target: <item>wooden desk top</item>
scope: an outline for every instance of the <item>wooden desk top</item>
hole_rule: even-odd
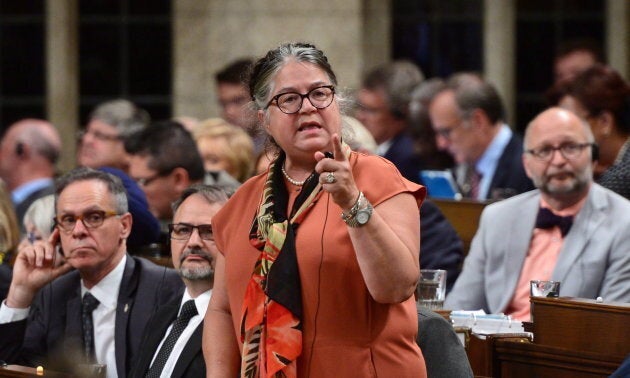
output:
[[[61,378],[70,378],[71,376],[67,374],[62,373],[44,369],[43,373],[38,374],[36,368],[18,365],[9,365],[0,367],[0,377],[23,378],[31,377],[35,377],[40,378],[40,377]]]
[[[593,353],[602,353],[622,359],[630,352],[630,303],[600,303],[594,300],[566,297],[554,298],[531,297],[534,340],[535,344]]]

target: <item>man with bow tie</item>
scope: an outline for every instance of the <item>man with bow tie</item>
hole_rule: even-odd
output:
[[[445,307],[454,310],[473,310],[482,309],[490,313],[502,312],[519,320],[529,320],[529,281],[534,279],[561,281],[559,295],[594,299],[600,296],[607,302],[630,302],[630,201],[594,183],[592,179],[593,165],[597,158],[593,135],[587,123],[571,112],[556,107],[540,113],[528,126],[525,135],[523,161],[527,174],[533,181],[537,189],[488,206],[482,214],[479,228],[474,238],[462,272],[446,300]]]

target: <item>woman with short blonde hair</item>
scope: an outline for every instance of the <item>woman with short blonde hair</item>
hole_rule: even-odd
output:
[[[193,129],[193,136],[196,142],[204,163],[204,169],[207,171],[215,171],[224,170],[241,183],[247,180],[252,175],[254,166],[254,145],[250,136],[243,130],[236,126],[230,124],[226,121],[220,118],[212,118],[201,122]]]

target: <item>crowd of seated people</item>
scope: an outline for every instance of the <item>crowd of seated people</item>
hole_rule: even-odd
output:
[[[267,174],[270,164],[278,158],[278,149],[265,130],[258,127],[259,115],[253,109],[247,80],[253,62],[248,58],[229,63],[215,76],[222,118],[167,120],[151,120],[149,113],[130,101],[116,98],[98,105],[90,114],[78,141],[77,168],[63,175],[54,167],[63,151],[57,128],[46,120],[25,118],[9,126],[0,140],[0,335],[0,360],[34,366],[45,363],[63,370],[73,370],[71,359],[108,364],[108,376],[205,376],[201,339],[204,314],[212,292],[216,252],[211,229],[211,218],[242,184],[254,176]],[[545,109],[529,124],[523,138],[507,122],[503,102],[494,86],[477,73],[460,72],[446,78],[425,78],[420,68],[410,61],[395,61],[365,72],[344,118],[343,141],[353,150],[389,159],[404,178],[421,184],[420,170],[451,170],[463,197],[484,203],[495,202],[485,208],[470,250],[465,250],[460,236],[429,196],[420,209],[420,267],[447,270],[447,295],[445,308],[502,312],[522,320],[529,320],[529,279],[561,280],[560,295],[630,303],[630,247],[626,233],[630,202],[630,85],[617,71],[601,62],[599,55],[570,50],[556,61],[557,80],[547,94],[558,108]],[[148,251],[168,258],[162,268],[142,258]],[[175,322],[189,310],[193,312],[174,336]],[[174,338],[174,348],[164,346]],[[66,303],[63,309],[50,303]]]

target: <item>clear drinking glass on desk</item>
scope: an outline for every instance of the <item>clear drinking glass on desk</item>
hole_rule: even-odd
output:
[[[416,298],[416,303],[418,308],[422,307],[434,310],[443,308],[446,290],[446,271],[437,269],[421,269],[419,282],[418,282],[415,294]]]
[[[530,296],[537,297],[559,297],[560,282],[558,281],[536,280],[530,280]]]
[[[557,298],[559,295],[560,283],[559,281],[539,280],[530,280],[530,297],[540,297]],[[530,319],[533,323],[534,320],[533,313],[533,303],[530,302]]]

